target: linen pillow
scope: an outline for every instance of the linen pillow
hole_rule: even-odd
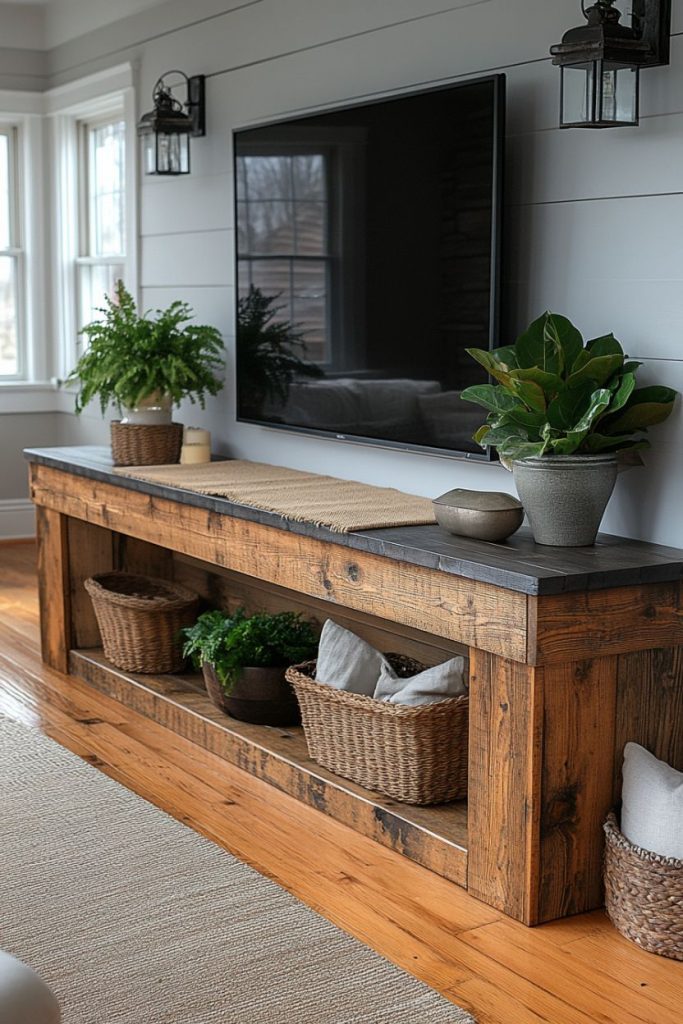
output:
[[[683,774],[657,758],[640,745],[629,741],[624,752],[621,828],[623,835],[633,844],[661,856],[683,859]]]
[[[373,696],[382,668],[388,664],[382,654],[361,638],[328,618],[323,627],[319,647],[316,672],[316,680],[335,688],[369,696]]]
[[[437,665],[409,678],[399,678],[390,665],[384,664],[374,694],[375,699],[394,704],[417,706],[429,704],[468,693],[465,678],[465,660],[461,655],[444,663]]]

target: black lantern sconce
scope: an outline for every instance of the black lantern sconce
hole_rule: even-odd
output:
[[[639,74],[641,68],[669,64],[671,16],[671,0],[632,0],[631,25],[621,24],[622,13],[614,7],[615,0],[597,0],[589,7],[581,0],[581,5],[587,24],[567,31],[561,43],[550,47],[553,63],[561,67],[561,106],[560,127],[606,128],[637,125],[639,118]]]
[[[190,137],[205,136],[205,75],[189,77],[180,71],[169,71],[160,77],[156,83],[153,92],[154,109],[141,117],[137,127],[138,135],[143,139],[143,166],[145,174],[166,175],[188,174],[190,170]],[[172,90],[175,86],[167,84],[167,79],[174,75],[180,76],[186,88],[186,103],[182,103],[173,96]]]

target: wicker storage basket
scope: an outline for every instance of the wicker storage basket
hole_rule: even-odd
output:
[[[649,952],[677,960],[683,960],[683,860],[662,857],[633,845],[620,831],[614,814],[610,814],[604,826],[606,838],[605,861],[606,912],[619,932]]]
[[[119,572],[113,572],[98,575],[86,580],[84,585],[91,598],[102,638],[105,656],[114,666],[127,671],[152,674],[178,671],[183,668],[182,644],[179,634],[181,628],[192,624],[196,618],[199,599],[194,592],[173,582]]]
[[[449,698],[434,704],[410,707],[387,703],[332,687],[315,681],[316,661],[289,668],[286,677],[296,691],[310,757],[319,764],[371,790],[378,791],[398,801],[422,805],[442,803],[465,798],[467,788],[468,697]],[[402,656],[389,654],[388,659],[399,676],[407,677],[422,671],[426,666]]]
[[[183,425],[179,423],[163,424],[123,424],[117,420],[110,423],[111,431],[111,442],[113,461],[115,466],[161,465],[179,463],[183,435]]]

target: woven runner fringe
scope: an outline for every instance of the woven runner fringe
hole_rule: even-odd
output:
[[[120,475],[207,495],[226,498],[238,504],[277,514],[288,520],[327,527],[334,532],[343,533],[399,526],[433,524],[435,520],[431,500],[392,489],[260,463],[241,460],[229,460],[205,465],[170,465],[150,467],[119,467],[113,471]]]

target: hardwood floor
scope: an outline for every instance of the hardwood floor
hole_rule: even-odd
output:
[[[43,666],[38,651],[38,615],[34,547],[29,543],[0,545],[0,711],[38,729],[271,878],[333,922],[473,1013],[481,1024],[682,1024],[683,965],[644,953],[617,934],[601,911],[528,930],[468,896],[463,890],[282,793],[73,678],[66,677]]]

